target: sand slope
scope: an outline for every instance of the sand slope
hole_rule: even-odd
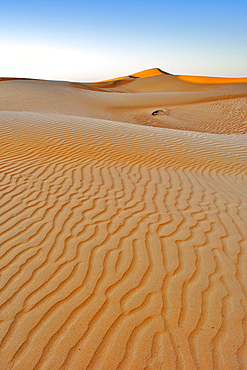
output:
[[[0,268],[1,272],[0,349],[0,369],[247,369],[246,327],[247,245],[246,221],[247,217],[247,173],[246,112],[247,88],[245,83],[203,85],[181,80],[175,76],[159,74],[146,77],[147,72],[138,77],[95,84],[78,84],[62,82],[21,80],[0,81],[0,195]],[[151,116],[154,109],[167,109],[166,115]]]

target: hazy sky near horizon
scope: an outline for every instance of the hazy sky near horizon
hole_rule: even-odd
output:
[[[129,74],[150,68],[158,67],[167,72],[177,74],[227,76],[247,76],[247,0],[211,0],[199,2],[195,0],[151,1],[133,1],[127,0],[120,2],[108,0],[104,1],[96,0],[90,2],[75,0],[45,0],[41,1],[27,0],[10,0],[1,4],[0,40],[0,77],[15,77],[83,81],[95,81]]]

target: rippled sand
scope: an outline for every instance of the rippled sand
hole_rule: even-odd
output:
[[[5,79],[0,80],[0,268],[1,278],[0,341],[0,369],[43,369],[110,369],[172,369],[215,369],[224,370],[247,369],[246,324],[247,252],[247,139],[247,84],[242,81],[203,80],[169,75],[155,69],[123,78],[92,84],[31,80]],[[152,116],[154,110],[163,110],[163,114]]]

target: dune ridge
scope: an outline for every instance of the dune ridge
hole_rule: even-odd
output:
[[[198,76],[190,76],[180,75],[179,78],[180,79],[184,81],[192,82],[193,83],[208,84],[212,84],[216,83],[217,84],[236,83],[247,83],[247,78],[245,77],[225,78],[227,77],[218,77]]]
[[[1,299],[0,322],[0,368],[13,370],[26,369],[212,369],[246,369],[246,325],[247,199],[246,84],[209,85],[191,84],[174,76],[160,74],[149,76],[133,78],[126,84],[116,83],[107,87],[105,83],[83,84],[50,81],[12,80],[0,81],[0,195],[0,243]],[[156,109],[167,109],[166,114],[152,118],[151,112]]]

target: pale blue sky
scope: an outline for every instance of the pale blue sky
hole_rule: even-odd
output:
[[[126,1],[122,2],[97,0],[90,3],[76,0],[66,1],[53,1],[10,0],[1,4],[0,41],[0,76],[83,81],[94,81],[128,74],[149,68],[158,67],[170,73],[180,74],[227,76],[247,76],[247,0],[230,1],[226,0],[200,2],[192,0],[186,1]]]

